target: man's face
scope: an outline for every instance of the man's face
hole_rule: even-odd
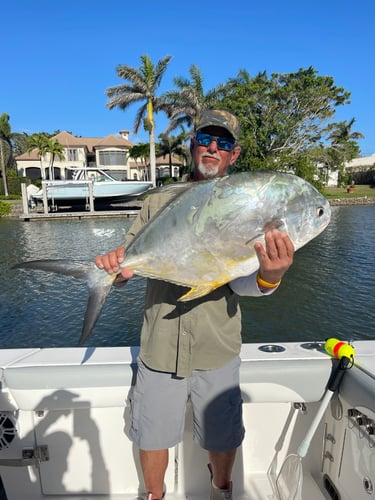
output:
[[[198,143],[195,137],[191,139],[190,149],[194,167],[193,176],[194,180],[198,180],[209,179],[228,174],[228,169],[230,165],[234,164],[240,153],[240,146],[235,146],[229,151],[219,148],[216,140],[214,139],[206,146],[198,144]],[[201,130],[201,132],[217,137],[231,138],[229,132],[223,128],[214,126],[210,126]]]

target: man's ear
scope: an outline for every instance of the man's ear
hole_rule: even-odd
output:
[[[235,162],[239,156],[241,151],[241,147],[239,146],[235,146],[232,151],[232,155],[230,163],[231,165],[235,163]]]

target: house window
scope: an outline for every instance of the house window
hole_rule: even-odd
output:
[[[68,160],[69,161],[78,161],[78,149],[68,148],[67,152]]]
[[[99,164],[102,166],[126,165],[126,152],[124,151],[100,151],[99,154]]]

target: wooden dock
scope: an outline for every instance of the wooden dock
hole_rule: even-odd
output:
[[[47,214],[43,212],[31,211],[27,213],[20,213],[19,218],[25,221],[49,220],[64,219],[86,219],[96,217],[96,218],[121,217],[135,217],[139,212],[139,208],[135,209],[129,209],[123,208],[125,209],[114,210],[116,209],[110,210],[82,211],[69,211],[59,210],[55,212],[48,212]]]

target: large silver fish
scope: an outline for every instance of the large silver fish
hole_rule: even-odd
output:
[[[131,269],[135,274],[171,282],[188,287],[189,291],[179,299],[187,301],[204,295],[240,276],[246,276],[256,271],[260,264],[253,246],[256,241],[264,242],[264,233],[272,227],[288,232],[297,250],[321,233],[329,223],[331,211],[328,201],[312,186],[301,178],[290,174],[275,172],[248,172],[217,178],[213,180],[170,186],[177,193],[142,229],[128,245],[125,260],[121,266]],[[94,262],[88,263],[66,260],[40,260],[21,263],[14,267],[43,270],[58,273],[85,280],[89,288],[89,295],[80,344],[90,335],[111,287],[116,277],[97,268]]]

